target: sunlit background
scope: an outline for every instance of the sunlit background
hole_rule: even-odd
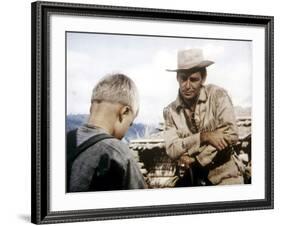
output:
[[[181,38],[121,35],[67,32],[67,38],[67,114],[89,114],[91,92],[96,83],[106,74],[116,72],[125,74],[133,79],[138,87],[140,95],[140,112],[135,122],[147,124],[157,124],[163,121],[163,108],[176,98],[178,90],[178,86],[175,72],[167,72],[166,69],[175,69],[177,64],[177,52],[179,49],[202,48],[206,59],[214,61],[216,63],[208,67],[206,84],[212,83],[222,87],[227,90],[232,99],[234,107],[251,109],[252,85],[252,50],[250,41],[232,40],[198,39],[200,38]]]

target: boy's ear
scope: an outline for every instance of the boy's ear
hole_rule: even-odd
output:
[[[130,110],[129,106],[123,106],[120,108],[119,115],[119,121],[122,122],[124,117],[129,114]]]
[[[91,115],[92,111],[93,103],[91,103],[89,111]]]

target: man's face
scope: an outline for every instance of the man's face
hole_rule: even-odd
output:
[[[196,72],[184,71],[182,72],[178,72],[177,75],[177,79],[179,83],[179,89],[182,96],[185,100],[191,100],[198,96],[200,92],[200,89],[204,81],[203,80],[201,74],[201,72]]]

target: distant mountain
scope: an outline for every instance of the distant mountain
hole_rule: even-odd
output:
[[[66,123],[67,131],[69,131],[77,128],[81,126],[82,124],[86,123],[89,116],[88,114],[69,114],[71,115],[67,115],[67,119]]]
[[[128,130],[123,139],[127,142],[128,142],[133,139],[146,138],[147,138],[152,134],[158,132],[158,126],[154,125],[149,125],[141,123],[133,123],[133,124]],[[69,114],[71,115],[67,115],[66,126],[68,131],[75,129],[79,127],[83,124],[86,123],[89,116],[90,115],[84,114]]]
[[[134,124],[130,127],[125,135],[124,139],[127,141],[129,141],[133,139],[147,138],[151,136],[150,135],[159,131],[157,128],[157,126],[144,124],[140,123],[132,123]]]

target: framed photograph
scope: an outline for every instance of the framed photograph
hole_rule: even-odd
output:
[[[248,15],[141,8],[49,2],[33,2],[32,6],[32,206],[31,221],[38,224],[130,218],[265,209],[273,209],[273,16]]]

